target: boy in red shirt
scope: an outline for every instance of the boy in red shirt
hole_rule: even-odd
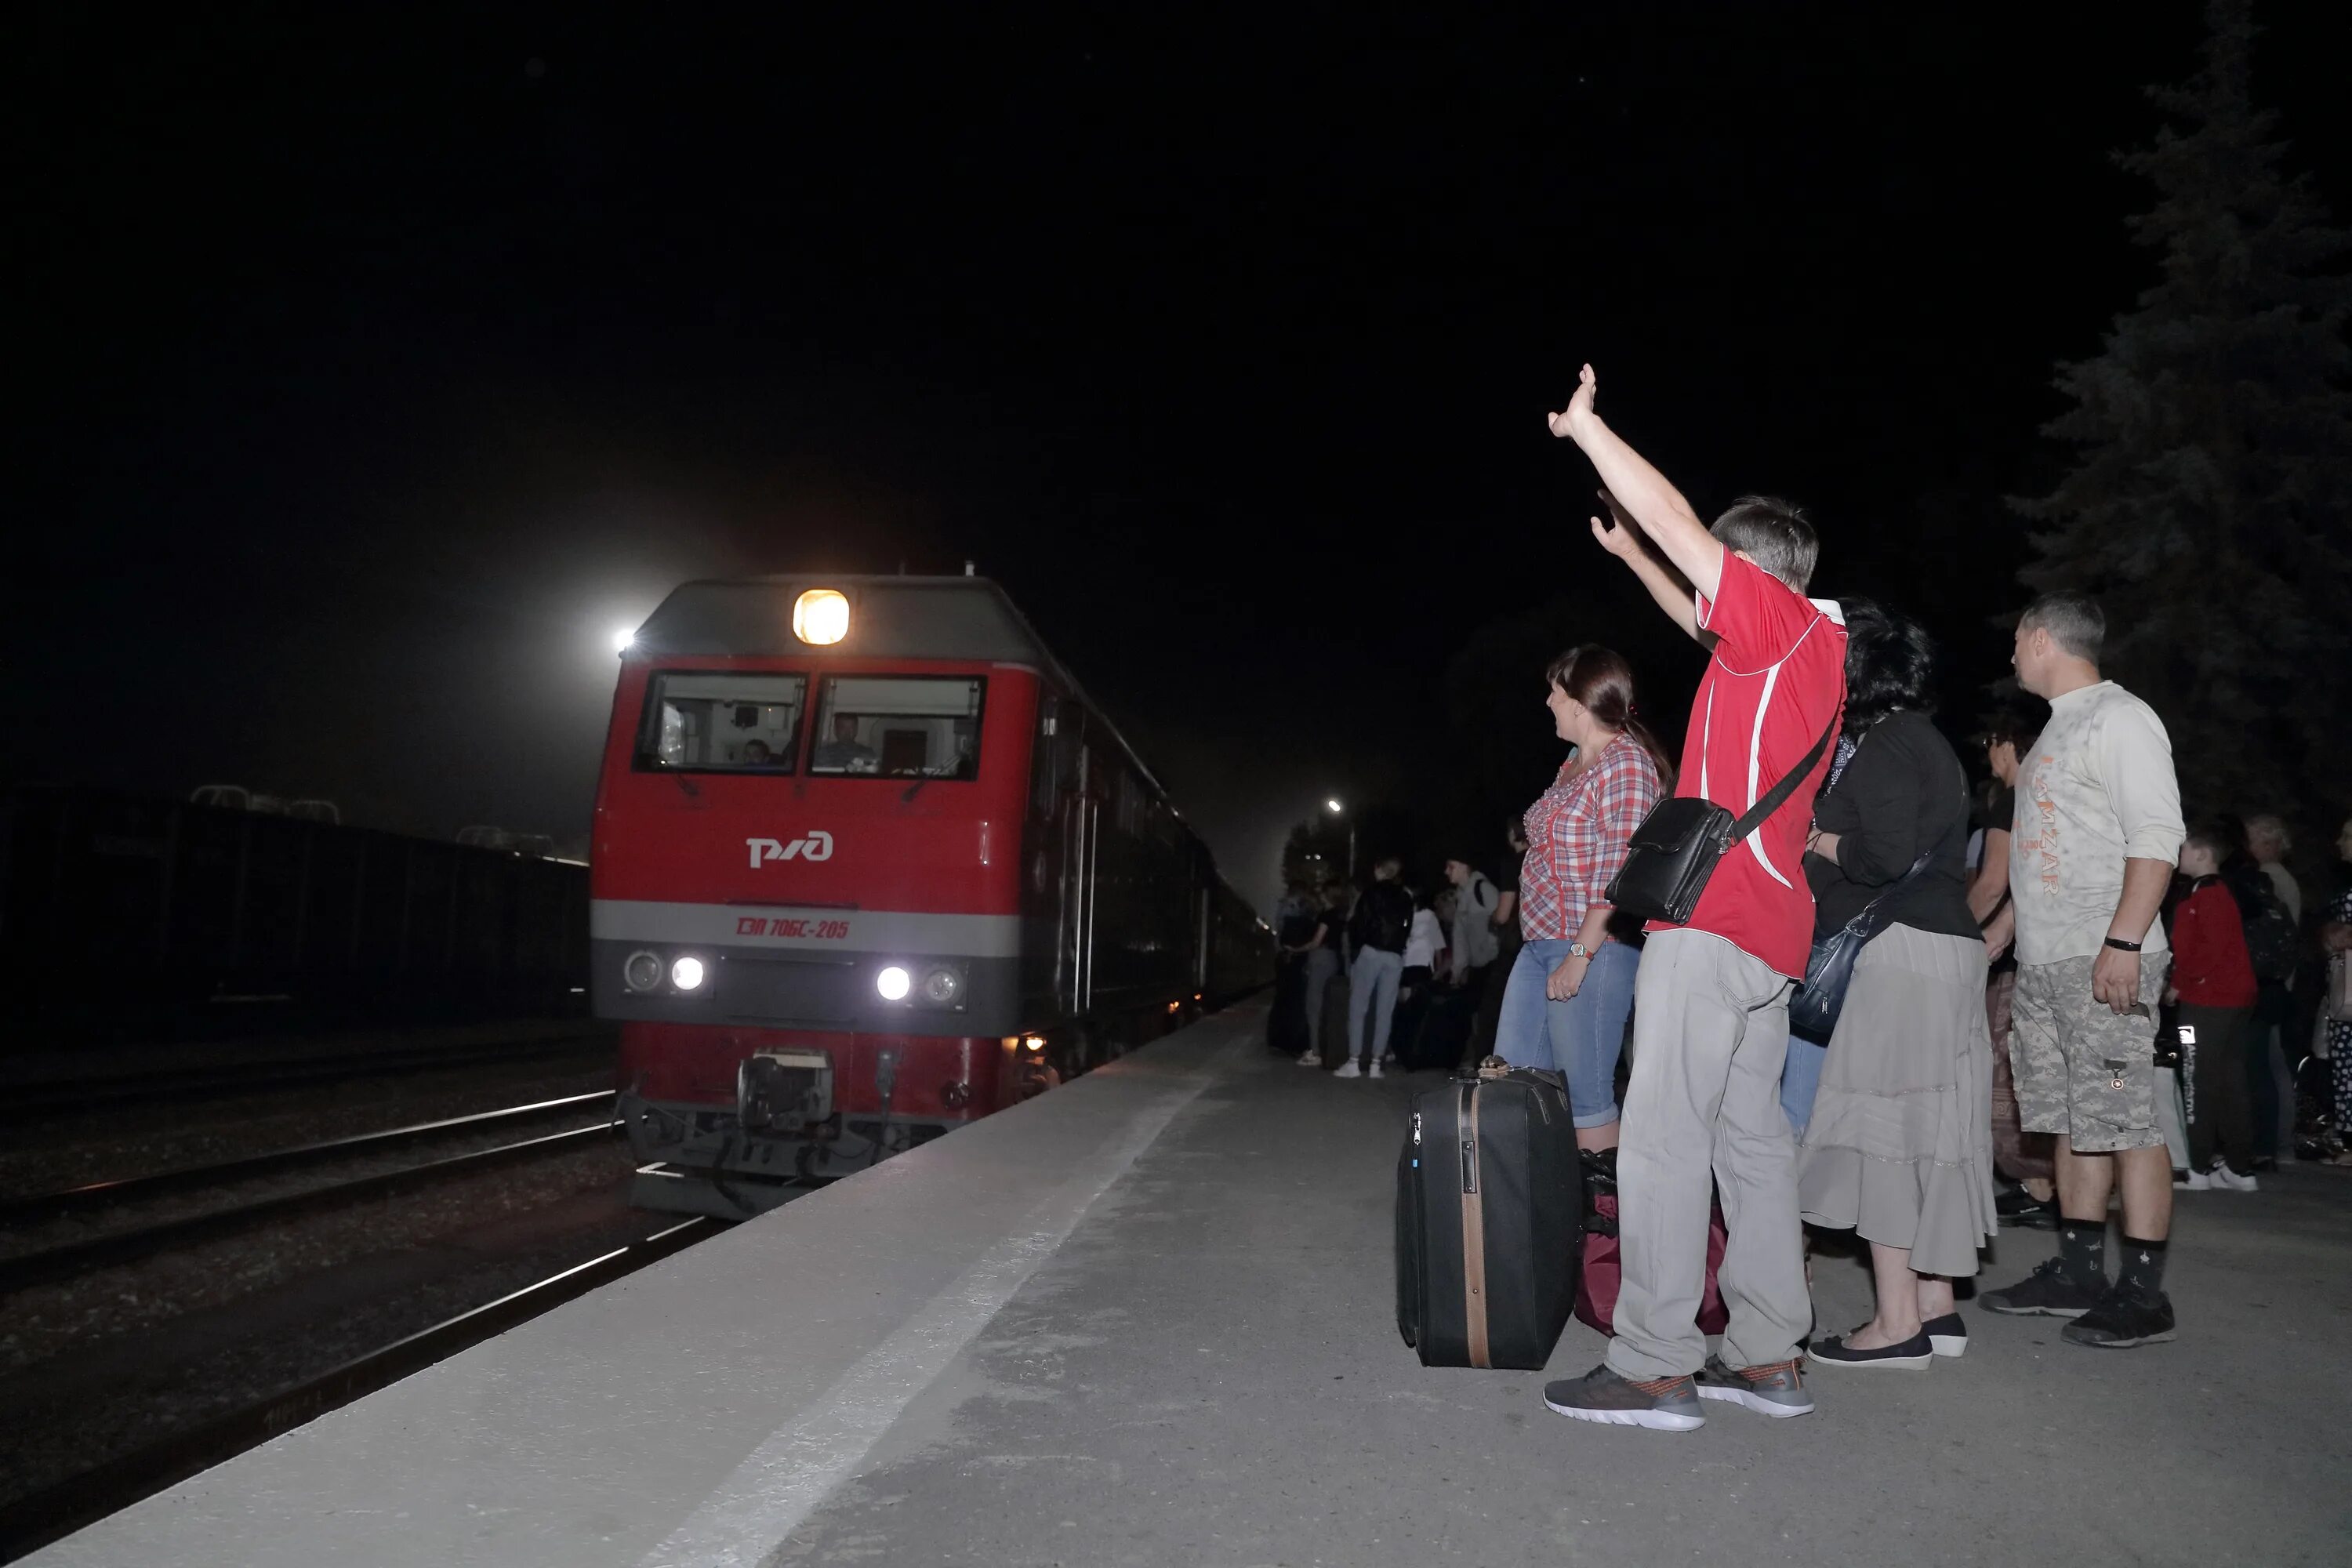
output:
[[[2179,859],[2179,871],[2192,879],[2192,889],[2174,910],[2171,925],[2173,964],[2166,999],[2178,1001],[2179,1023],[2194,1047],[2195,1114],[2189,1130],[2190,1170],[2183,1184],[2193,1190],[2256,1191],[2245,1047],[2248,1027],[2258,993],[2238,903],[2218,873],[2229,842],[2218,830],[2199,827],[2186,837]]]
[[[1682,495],[1597,416],[1595,375],[1588,365],[1567,411],[1550,416],[1554,435],[1574,440],[1597,470],[1617,526],[1593,519],[1595,539],[1629,565],[1663,610],[1711,656],[1692,711],[1675,790],[1744,814],[1789,773],[1804,774],[1782,805],[1718,862],[1686,926],[1653,926],[1636,983],[1633,1064],[1618,1154],[1622,1282],[1607,1362],[1582,1378],[1546,1385],[1547,1405],[1580,1421],[1679,1431],[1703,1425],[1702,1400],[1725,1401],[1769,1416],[1800,1416],[1814,1407],[1801,1378],[1797,1342],[1811,1327],[1790,1125],[1779,1104],[1790,992],[1806,969],[1815,917],[1802,863],[1814,795],[1829,765],[1844,694],[1845,629],[1838,605],[1804,597],[1819,548],[1812,528],[1787,502],[1748,497],[1706,526]],[[1729,1235],[1718,1278],[1730,1315],[1719,1359],[1709,1359],[1695,1318],[1703,1295],[1711,1190],[1718,1189]]]

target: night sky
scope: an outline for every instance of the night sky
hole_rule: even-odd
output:
[[[203,7],[169,16],[66,6],[18,26],[13,273],[21,456],[4,773],[183,792],[206,781],[339,800],[348,819],[441,835],[479,822],[583,840],[614,673],[610,638],[687,576],[792,570],[981,571],[1002,580],[1153,763],[1245,892],[1267,898],[1281,831],[1327,793],[1408,811],[1470,750],[1447,667],[1499,625],[1622,627],[1640,603],[1583,532],[1591,472],[1542,423],[1592,360],[1608,416],[1711,514],[1742,491],[1779,491],[1810,505],[1825,539],[1816,593],[1871,592],[1921,616],[1945,641],[1959,700],[2000,671],[2022,534],[2000,498],[2046,487],[2052,362],[2084,353],[2151,272],[2122,223],[2147,197],[2108,158],[2156,128],[2139,86],[2194,69],[2199,8],[2172,2],[2116,7],[1551,5],[1519,16],[1109,8],[1096,21],[856,8],[870,32],[765,5],[730,21],[683,7]],[[2352,213],[2344,14],[2270,8],[2257,85],[2339,216]],[[1549,766],[1538,660],[1522,672],[1528,761],[1491,804],[1521,805]],[[1642,647],[1666,710],[1696,677],[1695,651]]]

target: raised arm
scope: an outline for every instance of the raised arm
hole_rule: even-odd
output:
[[[1631,520],[1616,499],[1604,489],[1598,493],[1615,523],[1605,522],[1599,516],[1591,519],[1594,537],[1605,551],[1625,563],[1660,606],[1686,634],[1705,644],[1713,638],[1696,626],[1696,605],[1691,586],[1650,547],[1643,531]]]
[[[1582,367],[1579,386],[1567,409],[1549,416],[1554,436],[1573,440],[1593,464],[1605,488],[1621,502],[1624,511],[1696,590],[1711,600],[1718,594],[1724,551],[1677,489],[1601,420],[1594,408],[1598,382],[1590,364]]]

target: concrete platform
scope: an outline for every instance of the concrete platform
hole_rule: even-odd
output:
[[[2257,1195],[2184,1194],[2170,1283],[2183,1323],[2179,1343],[2121,1353],[2063,1345],[2053,1321],[1970,1314],[1971,1352],[1927,1373],[1820,1373],[1816,1415],[1779,1423],[1719,1406],[1689,1436],[1575,1425],[1543,1409],[1540,1374],[1422,1370],[1393,1331],[1390,1202],[1395,1144],[1416,1079],[1340,1083],[1265,1053],[1253,1010],[1234,1010],[1024,1107],[851,1179],[317,1422],[37,1554],[39,1564],[490,1564],[1019,1563],[1119,1564],[2344,1563],[2352,1557],[2352,1173],[2290,1171]],[[1830,1262],[1817,1282],[1824,1324],[1867,1316],[1868,1281],[1857,1264]],[[2049,1251],[2046,1237],[2005,1236],[1986,1280],[2007,1284]],[[1600,1357],[1599,1337],[1571,1324],[1548,1375],[1579,1373]]]

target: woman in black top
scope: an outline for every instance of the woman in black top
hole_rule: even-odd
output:
[[[1927,1368],[1937,1353],[1958,1355],[1967,1344],[1949,1279],[1977,1272],[1977,1249],[1996,1232],[1990,1116],[1991,1058],[1985,1010],[1986,950],[1966,897],[1969,800],[1959,759],[1928,717],[1931,650],[1923,630],[1866,601],[1847,601],[1849,760],[1818,801],[1805,868],[1817,903],[1817,937],[1828,935],[1875,903],[1881,931],[1860,953],[1829,1049],[1798,1163],[1801,1205],[1807,1222],[1855,1231],[1871,1243],[1878,1298],[1875,1317],[1850,1333],[1815,1341],[1810,1355],[1819,1364]]]

